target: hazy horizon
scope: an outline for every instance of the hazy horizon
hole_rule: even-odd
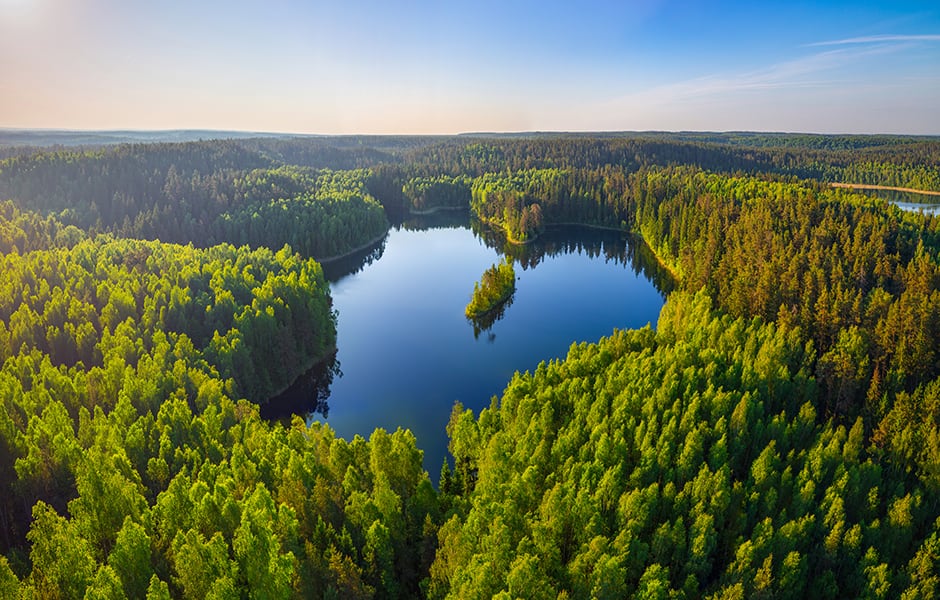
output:
[[[645,0],[623,4],[596,0],[580,4],[519,2],[436,3],[425,0],[399,5],[360,0],[341,4],[287,0],[265,4],[250,1],[146,4],[93,0],[78,5],[57,0],[0,0],[0,128],[87,131],[159,131],[192,130],[271,133],[279,135],[450,135],[463,133],[704,132],[748,131],[809,133],[940,135],[940,7],[934,2],[713,3]]]
[[[827,132],[806,130],[734,129],[721,130],[709,129],[671,129],[552,130],[458,131],[451,133],[389,132],[385,133],[367,132],[350,132],[336,133],[285,131],[261,131],[241,129],[189,128],[166,128],[158,129],[136,128],[115,128],[107,129],[39,127],[0,126],[0,132],[82,134],[160,134],[183,133],[232,134],[242,136],[273,137],[277,136],[294,137],[419,137],[435,137],[494,136],[498,137],[556,135],[588,136],[647,135],[709,135],[747,134],[770,135],[868,136],[928,137],[929,138],[940,137],[940,133],[902,133],[891,131],[878,131],[857,133],[848,131],[837,131]]]

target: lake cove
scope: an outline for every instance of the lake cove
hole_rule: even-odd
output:
[[[533,243],[523,246],[506,244],[503,236],[477,223],[472,227],[466,214],[438,214],[407,222],[391,230],[381,244],[346,260],[324,265],[337,315],[337,363],[321,364],[261,410],[268,418],[282,418],[294,412],[326,421],[346,440],[358,434],[367,438],[377,426],[393,432],[398,427],[411,429],[425,453],[424,465],[435,481],[447,449],[446,423],[456,400],[477,412],[501,394],[515,371],[533,370],[540,362],[564,357],[573,342],[594,341],[618,328],[637,328],[656,321],[670,283],[641,241],[619,232],[568,226],[549,230]],[[476,281],[484,270],[503,259],[505,250],[513,258],[517,280],[514,296],[482,331],[463,314]]]

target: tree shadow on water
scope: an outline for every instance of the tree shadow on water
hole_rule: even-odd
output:
[[[282,393],[271,398],[260,406],[260,416],[267,420],[289,422],[293,415],[299,415],[306,418],[315,414],[321,415],[325,420],[328,416],[329,407],[327,401],[330,395],[330,387],[335,377],[342,375],[335,351],[330,357],[316,364],[300,376]]]
[[[475,339],[479,339],[481,334],[487,333],[487,341],[492,342],[495,340],[495,335],[491,330],[494,324],[498,321],[503,318],[508,308],[512,305],[514,298],[514,293],[494,308],[476,317],[467,317],[468,322],[472,325]]]

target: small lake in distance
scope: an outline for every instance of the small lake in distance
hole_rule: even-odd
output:
[[[922,211],[926,213],[935,215],[940,214],[940,196],[930,194],[893,190],[875,190],[857,189],[851,191],[875,197],[882,198],[904,210],[913,212]]]
[[[340,437],[350,439],[357,434],[367,438],[377,426],[392,432],[400,427],[411,429],[424,453],[424,465],[435,482],[447,452],[446,424],[456,400],[477,413],[500,395],[515,371],[534,370],[540,362],[564,357],[573,342],[593,342],[619,328],[638,328],[656,321],[670,283],[642,244],[621,233],[572,226],[548,230],[537,242],[523,247],[506,245],[500,235],[476,223],[472,229],[468,214],[439,213],[392,228],[381,245],[348,259],[324,265],[337,315],[338,372],[324,365],[298,380],[291,390],[263,406],[262,415],[273,419],[296,413],[327,421]],[[487,268],[500,261],[507,250],[513,258],[517,278],[516,291],[500,317],[487,329],[476,328],[463,314],[476,282]]]

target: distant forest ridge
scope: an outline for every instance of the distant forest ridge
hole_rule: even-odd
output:
[[[612,131],[592,132],[542,131],[520,132],[468,132],[455,135],[348,135],[201,129],[139,130],[131,129],[99,130],[14,128],[0,128],[0,148],[21,147],[71,147],[80,146],[97,147],[116,144],[139,143],[179,143],[215,140],[265,138],[303,138],[326,139],[335,142],[342,139],[362,141],[380,139],[420,138],[428,140],[454,137],[463,138],[526,139],[570,137],[602,139],[617,138],[649,138],[676,141],[701,142],[759,147],[786,147],[832,149],[874,147],[902,142],[940,141],[940,136],[923,136],[888,134],[830,134],[799,132],[763,132],[741,131],[716,132],[698,131]]]
[[[127,143],[189,142],[206,140],[229,139],[242,139],[260,137],[278,137],[284,134],[261,132],[180,129],[168,130],[92,130],[0,128],[0,147],[23,146],[40,147],[63,146],[67,147],[80,146],[100,146]]]

